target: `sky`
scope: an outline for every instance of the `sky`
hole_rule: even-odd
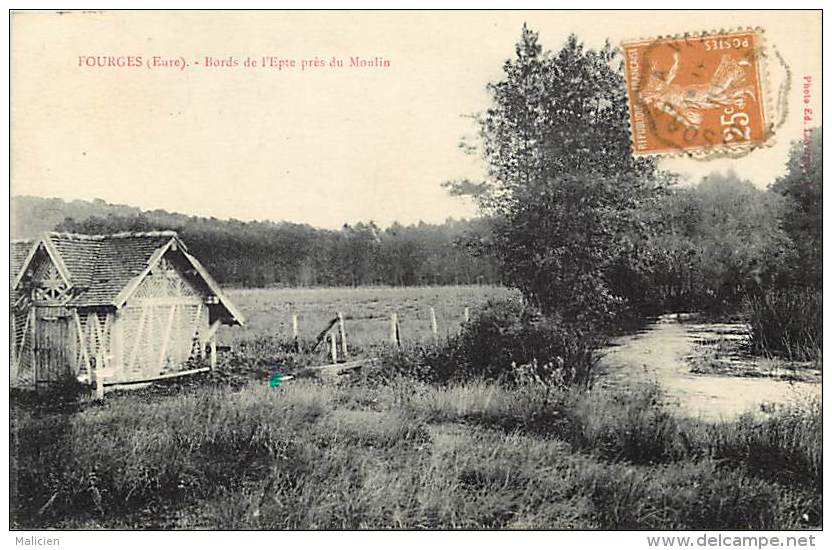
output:
[[[220,218],[284,220],[331,228],[371,219],[382,225],[474,216],[477,210],[467,199],[448,196],[439,184],[456,178],[484,179],[485,163],[457,147],[462,138],[473,138],[477,132],[470,115],[489,107],[486,83],[500,79],[503,62],[513,55],[523,21],[539,32],[543,48],[557,50],[572,31],[589,47],[648,37],[721,28],[763,28],[769,57],[770,116],[783,120],[770,145],[739,159],[664,158],[659,165],[694,182],[709,172],[732,170],[762,188],[783,172],[789,143],[801,138],[804,76],[813,77],[809,104],[820,121],[821,43],[820,13],[810,12],[472,12],[292,12],[193,12],[15,13],[12,17],[12,194],[79,199],[100,198],[109,202]],[[245,59],[262,60],[295,60],[295,67],[245,67]],[[388,67],[348,67],[352,56],[390,62]],[[142,66],[109,66],[108,56],[123,63],[141,56]],[[778,101],[777,90],[789,77],[792,86]],[[236,60],[237,66],[206,66],[206,55],[213,65]],[[88,66],[90,57],[99,57],[105,66]],[[344,61],[344,67],[329,67],[332,57]]]

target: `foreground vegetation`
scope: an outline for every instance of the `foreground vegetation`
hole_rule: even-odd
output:
[[[736,422],[714,425],[675,418],[660,405],[656,388],[640,387],[619,393],[525,385],[510,388],[481,380],[438,387],[402,377],[378,385],[359,377],[339,383],[303,380],[272,389],[264,379],[241,388],[207,387],[163,397],[136,394],[117,396],[73,414],[13,407],[13,477],[17,482],[11,525],[20,528],[209,528],[230,529],[411,528],[788,529],[821,524],[821,421],[819,403],[808,403],[784,410],[767,419],[745,417]]]

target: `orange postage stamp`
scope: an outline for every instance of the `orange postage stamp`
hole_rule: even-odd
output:
[[[707,156],[713,153],[734,155],[744,153],[764,143],[772,132],[766,120],[764,80],[761,68],[761,36],[758,30],[741,31],[676,37],[623,43],[633,152],[638,155],[680,153],[696,156]]]

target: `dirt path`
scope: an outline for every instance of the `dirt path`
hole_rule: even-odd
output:
[[[683,315],[663,315],[639,333],[618,338],[605,350],[599,368],[601,375],[598,383],[603,386],[612,386],[635,381],[656,381],[666,394],[669,402],[678,404],[680,413],[709,420],[732,419],[747,411],[760,412],[786,402],[805,399],[809,396],[820,395],[821,384],[785,381],[772,378],[758,378],[703,374],[693,374],[685,358],[697,352],[696,337],[701,336],[704,325],[691,323]]]

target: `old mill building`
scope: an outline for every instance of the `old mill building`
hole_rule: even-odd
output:
[[[12,241],[11,246],[11,386],[32,388],[71,379],[103,386],[148,381],[187,372],[204,359],[216,365],[216,338],[219,325],[241,325],[245,320],[210,275],[173,231],[90,235],[48,233],[33,241]]]

